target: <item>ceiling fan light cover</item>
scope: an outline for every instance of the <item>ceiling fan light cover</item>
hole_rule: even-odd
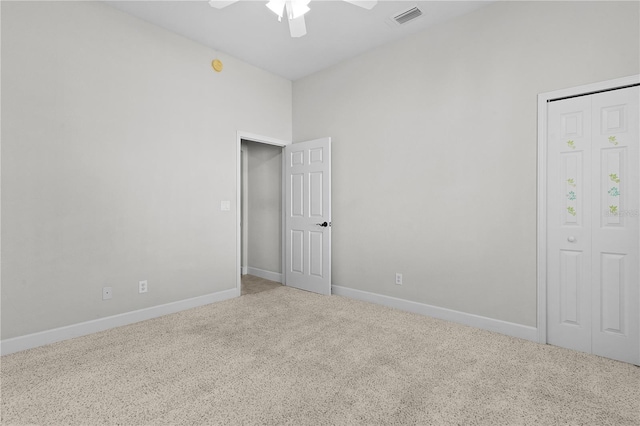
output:
[[[291,3],[291,15],[288,19],[295,19],[305,14],[311,10],[308,6],[310,0],[293,0],[289,3]]]
[[[287,16],[289,20],[298,18],[302,16],[307,13],[311,9],[307,6],[311,0],[270,0],[266,6],[272,11],[281,19],[284,15],[285,7],[287,12]]]
[[[265,5],[281,19],[283,17],[286,1],[284,0],[271,0]]]

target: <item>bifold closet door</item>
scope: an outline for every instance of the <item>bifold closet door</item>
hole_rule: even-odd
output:
[[[547,328],[548,343],[640,365],[640,276],[639,272],[640,254],[639,210],[640,180],[639,132],[638,127],[640,88],[633,87],[552,102],[548,106],[547,211]]]
[[[640,191],[639,120],[639,105],[640,88],[635,87],[592,95],[593,128],[592,145],[593,166],[592,241],[592,353],[640,365],[640,282],[639,265],[640,261],[639,204]]]
[[[591,259],[591,217],[590,213],[592,160],[591,155],[591,97],[577,97],[568,100],[552,102],[548,107],[548,172],[547,183],[548,205],[547,290],[547,342],[551,344],[585,352],[591,352]]]

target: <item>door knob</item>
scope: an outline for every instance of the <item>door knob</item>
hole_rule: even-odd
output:
[[[324,221],[326,222],[320,223],[315,224],[322,227],[326,227],[328,226],[328,222]]]
[[[573,236],[569,236],[567,240],[569,241],[567,242],[572,242],[570,243],[576,242],[576,238]]]

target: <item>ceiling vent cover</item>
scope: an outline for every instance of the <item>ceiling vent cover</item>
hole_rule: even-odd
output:
[[[416,6],[395,15],[391,19],[398,25],[402,25],[407,23],[421,16],[423,12]]]

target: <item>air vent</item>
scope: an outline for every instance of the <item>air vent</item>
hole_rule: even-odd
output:
[[[399,25],[403,25],[421,16],[422,12],[417,6],[395,15],[392,19]]]

